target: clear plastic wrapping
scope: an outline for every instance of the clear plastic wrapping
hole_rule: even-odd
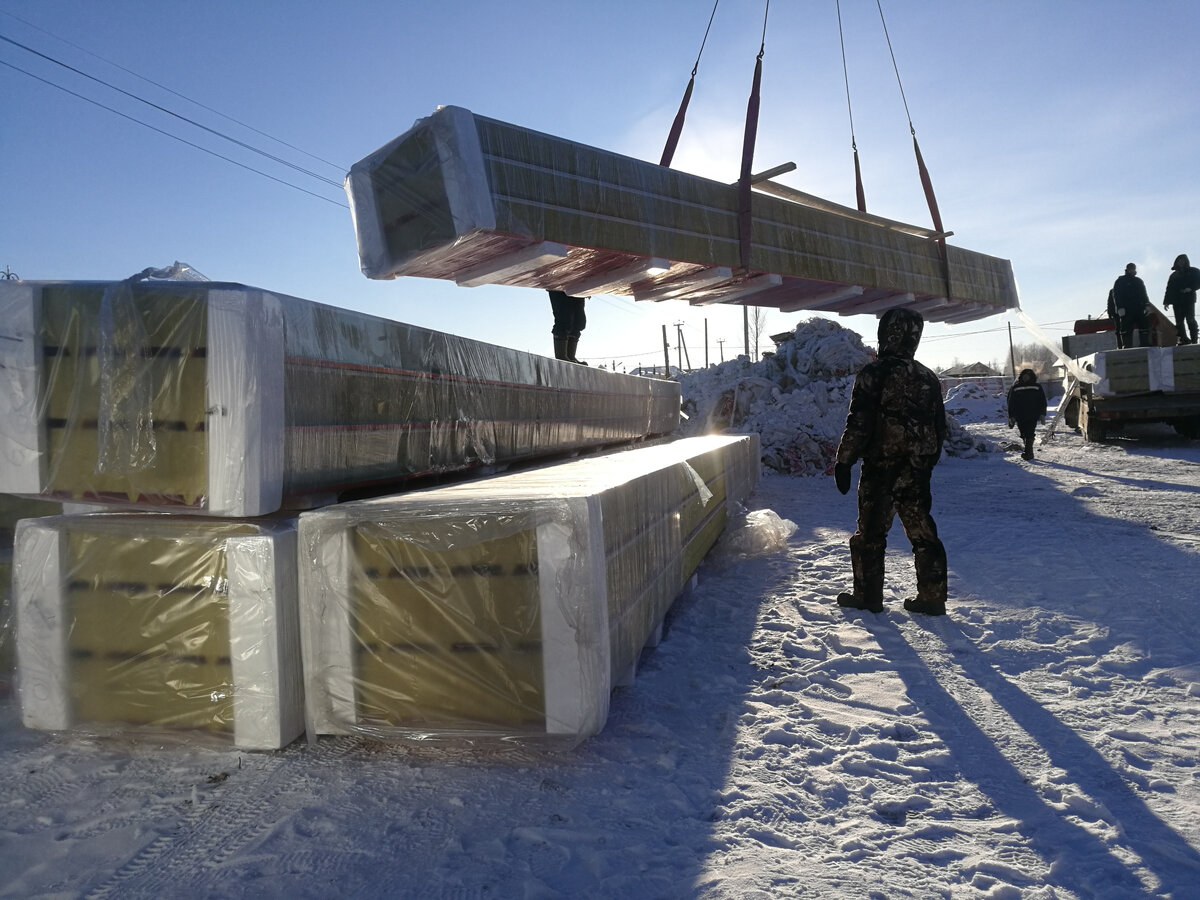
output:
[[[296,602],[296,520],[250,522],[154,514],[97,514],[22,520],[18,525],[14,553],[14,597],[18,695],[24,724],[33,729],[91,734],[173,734],[183,739],[211,737],[245,749],[266,750],[284,746],[303,733],[303,687]]]
[[[870,311],[898,305],[921,305],[928,318],[978,317],[1018,306],[1015,282],[1009,261],[954,247],[941,248],[926,236],[766,194],[755,193],[750,272],[741,271],[737,187],[479,116],[452,105],[416,122],[410,130],[354,165],[346,179],[363,273],[378,280],[406,275],[450,279],[462,284],[495,283],[565,290],[571,294],[616,293],[643,299],[683,298],[716,303],[754,287],[756,305]]]
[[[1095,353],[1080,360],[1082,366],[1099,378],[1093,389],[1099,396],[1110,396],[1175,390],[1176,348],[1148,347],[1139,347],[1117,350],[1109,350]],[[1179,357],[1181,364],[1181,373],[1186,384],[1189,372],[1196,367],[1192,355],[1185,353]]]
[[[611,688],[628,675],[671,604],[723,529],[730,508],[752,489],[760,465],[754,436],[711,436],[634,449],[504,476],[302,513],[300,520],[300,603],[306,678],[305,697],[310,734],[357,733],[388,739],[581,740],[604,727]]]
[[[15,654],[14,649],[12,587],[12,554],[17,523],[20,519],[58,515],[63,512],[60,504],[24,499],[0,493],[0,700],[10,695]]]
[[[270,514],[284,506],[301,508],[345,490],[400,482],[413,477],[507,463],[672,432],[678,425],[679,385],[578,366],[245,286],[215,282],[4,282],[0,291],[0,492],[55,500],[242,517]]]

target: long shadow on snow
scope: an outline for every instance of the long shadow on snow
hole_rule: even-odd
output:
[[[1106,652],[1125,644],[1137,648],[1140,659],[1126,659],[1120,666],[1125,675],[1194,664],[1200,640],[1193,586],[1200,582],[1200,555],[1163,540],[1155,531],[1187,530],[1189,524],[1176,518],[1185,514],[1193,523],[1200,522],[1200,507],[1166,513],[1161,522],[1153,520],[1154,508],[1136,508],[1139,492],[1131,491],[1128,504],[1139,513],[1139,521],[1107,516],[1088,507],[1083,497],[1065,493],[1041,463],[1029,467],[997,461],[982,465],[968,478],[958,478],[948,485],[934,484],[935,514],[947,552],[950,575],[950,607],[968,611],[973,598],[1002,607],[1044,610],[1056,617],[1065,616],[1092,631],[1082,643],[1100,662]],[[1090,478],[1109,479],[1113,491],[1127,486],[1192,492],[1194,487],[1126,479],[1100,471],[1082,470]],[[1014,652],[1011,662],[1015,671],[1026,670],[1033,661]],[[1052,644],[1045,649],[1049,659],[1063,651]],[[1054,472],[1074,470],[1071,466],[1056,465]]]
[[[865,616],[864,621],[895,665],[912,701],[922,709],[949,749],[961,773],[994,801],[998,811],[1019,821],[1022,834],[1051,867],[1047,879],[1084,897],[1110,894],[1114,888],[1128,888],[1132,897],[1144,888],[1131,870],[1099,838],[1053,809],[963,708],[963,704],[936,678],[925,661],[887,617]],[[1122,811],[1123,844],[1135,851],[1161,881],[1161,896],[1183,896],[1195,886],[1200,866],[1200,854],[1160,819],[1130,790],[1103,757],[1076,734],[1012,684],[975,653],[956,657],[971,682],[984,690],[1043,747],[1055,765],[1065,770],[1069,778],[1098,802]],[[942,638],[967,638],[951,619],[929,622],[924,626]]]

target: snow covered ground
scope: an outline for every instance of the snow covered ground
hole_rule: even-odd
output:
[[[0,897],[713,898],[1064,898],[1200,897],[1200,634],[1195,606],[1200,573],[1200,445],[1149,427],[1137,439],[1090,446],[1069,432],[1057,436],[1027,465],[1012,451],[943,459],[934,476],[935,514],[948,549],[952,610],[945,619],[914,618],[899,607],[915,586],[909,551],[898,522],[889,554],[889,608],[880,615],[840,610],[833,598],[851,584],[846,541],[854,526],[855,504],[824,477],[766,476],[752,500],[798,526],[782,550],[751,558],[716,557],[706,564],[698,589],[674,608],[665,640],[646,656],[635,685],[616,690],[606,730],[571,752],[522,750],[449,756],[339,737],[263,755],[202,747],[138,746],[40,734],[21,729],[11,702],[0,705]],[[994,398],[974,397],[961,414],[973,436],[1000,446],[1011,439]]]

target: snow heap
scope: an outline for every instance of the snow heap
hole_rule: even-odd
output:
[[[854,377],[863,366],[877,357],[874,351],[864,345],[860,335],[831,320],[814,317],[800,322],[791,337],[781,342],[775,352],[752,364],[746,356],[680,376],[685,418],[679,433],[688,436],[715,432],[758,433],[761,439],[763,464],[766,469],[794,475],[831,474],[838,442],[845,424]],[[944,449],[951,456],[968,457],[997,448],[968,434],[952,414],[947,416],[950,430]]]
[[[948,393],[945,400],[947,414],[962,424],[1003,421],[1007,418],[1006,393],[988,389],[977,384],[963,383],[952,388]]]

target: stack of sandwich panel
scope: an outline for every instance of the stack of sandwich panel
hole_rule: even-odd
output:
[[[342,491],[390,484],[420,476],[491,466],[670,433],[678,426],[679,385],[570,364],[236,284],[205,282],[4,282],[0,291],[0,492],[90,504],[109,504],[240,517],[270,514],[285,506],[298,509]]]
[[[727,510],[752,489],[760,463],[756,436],[713,436],[636,449],[494,478],[303,513],[300,518],[301,614],[308,722],[311,733],[359,733],[402,738],[559,735],[579,740],[600,730],[606,719],[611,688],[629,671],[671,604],[725,525]]]
[[[300,736],[304,725],[296,582],[296,520],[244,522],[188,516],[104,514],[28,519],[18,523],[15,550],[16,649],[23,723],[33,729],[90,733],[172,732],[193,736],[210,734],[245,749],[276,749]]]
[[[875,313],[897,306],[918,309],[929,319],[954,322],[991,315],[1019,305],[1010,262],[945,244],[944,235],[860,213],[769,182],[759,185],[774,192],[753,194],[749,261],[742,260],[738,186],[714,181],[476,115],[458,107],[443,107],[352,167],[345,183],[354,216],[362,272],[373,279],[407,275],[447,279],[469,286],[489,283],[564,290],[573,295],[620,294],[648,300],[683,299],[695,304],[734,302],[791,310],[818,309],[848,314]]]
[[[1200,345],[1192,344],[1178,346],[1170,349],[1170,371],[1172,384],[1175,391],[1184,392],[1200,391]]]
[[[1094,388],[1095,393],[1102,396],[1116,396],[1174,389],[1174,349],[1151,346],[1098,352],[1081,361],[1100,378]]]
[[[20,519],[42,517],[62,514],[61,504],[36,501],[0,494],[0,698],[8,694],[14,662],[14,627],[11,591],[12,587],[12,559],[16,525]]]

